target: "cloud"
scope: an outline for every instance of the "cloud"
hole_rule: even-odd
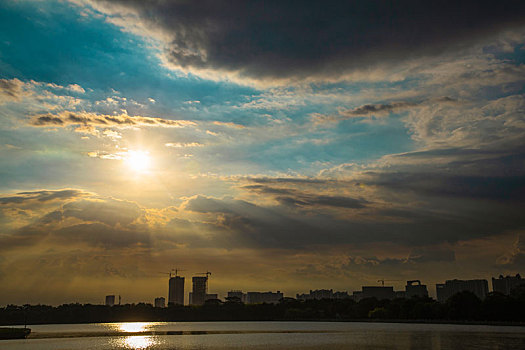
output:
[[[422,247],[414,248],[410,253],[406,261],[412,263],[437,262],[451,262],[456,260],[454,250],[447,247],[441,246],[431,246],[427,247]]]
[[[224,72],[255,79],[276,79],[291,78],[298,79],[319,75],[327,77],[341,76],[342,72],[358,68],[369,67],[385,61],[399,61],[442,52],[452,47],[459,48],[476,40],[524,23],[525,6],[522,1],[510,0],[494,3],[481,3],[474,0],[444,3],[435,1],[425,2],[408,0],[389,5],[379,1],[367,1],[333,2],[329,4],[282,2],[275,3],[235,1],[223,2],[207,1],[198,3],[177,1],[167,2],[159,1],[122,1],[89,1],[93,7],[107,14],[109,21],[130,31],[150,35],[163,42],[165,50],[164,57],[167,63],[175,68],[203,74],[207,72]]]
[[[74,92],[83,94],[85,91],[80,85],[76,84],[71,84],[67,86],[67,89]]]
[[[499,267],[504,267],[514,269],[521,272],[524,267],[525,269],[525,234],[519,232],[511,250],[505,254],[499,257],[496,262]]]
[[[126,247],[148,247],[151,243],[147,212],[135,203],[116,199],[99,197],[94,194],[79,190],[65,189],[66,190],[25,192],[0,198],[0,203],[11,207],[31,209],[35,214],[35,218],[28,224],[3,232],[0,236],[0,249],[7,250],[25,246],[34,246],[47,242],[55,245],[72,247],[78,244],[84,244],[111,249],[116,249]],[[21,212],[11,218],[15,220],[25,213]]]
[[[0,197],[0,204],[3,205],[11,205],[9,204],[23,205],[48,202],[60,200],[61,201],[69,199],[75,199],[84,196],[88,195],[90,193],[79,190],[73,189],[64,189],[62,190],[45,190],[26,192],[21,192],[11,195]]]
[[[389,104],[381,104],[369,105],[371,104],[361,106],[353,109],[341,111],[340,114],[345,117],[357,117],[373,115],[383,115],[399,111],[400,110],[415,106],[418,104],[407,102],[393,102]]]
[[[278,188],[260,185],[248,185],[241,188],[263,194],[274,196],[275,199],[284,205],[295,207],[328,207],[352,209],[360,209],[365,207],[368,202],[363,199],[357,199],[349,197],[324,195],[312,193],[301,192],[293,189]]]
[[[7,80],[9,79],[0,79],[0,104],[8,102],[19,101],[25,96],[30,94],[25,83],[15,77],[14,79]]]
[[[178,148],[198,147],[200,147],[204,146],[204,145],[198,142],[189,142],[185,143],[177,142],[171,142],[169,143],[165,143],[166,148],[167,147]]]
[[[214,121],[213,124],[215,125],[229,127],[233,128],[237,128],[242,129],[246,127],[244,125],[238,124],[231,122],[226,122]]]
[[[130,116],[125,114],[115,115],[108,115],[84,112],[77,112],[66,111],[56,114],[52,114],[36,115],[31,119],[30,124],[34,126],[58,126],[79,125],[83,127],[115,127],[119,128],[134,127],[175,127],[177,128],[196,125],[196,122],[185,120],[172,120],[152,117],[134,116]]]

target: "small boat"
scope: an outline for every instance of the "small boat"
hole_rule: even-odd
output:
[[[19,328],[3,327],[1,328],[0,329],[0,340],[11,339],[22,339],[27,338],[27,336],[31,333],[31,329],[29,328]]]

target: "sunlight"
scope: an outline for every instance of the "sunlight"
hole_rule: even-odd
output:
[[[125,162],[130,169],[136,172],[146,172],[150,169],[151,165],[151,159],[148,151],[133,151],[129,150],[124,160]]]
[[[126,348],[133,349],[147,349],[151,347],[154,343],[153,337],[149,336],[130,336],[123,339],[123,344]]]
[[[117,324],[120,331],[127,332],[142,332],[146,330],[146,328],[151,324],[147,322],[132,322],[130,323],[121,323]]]

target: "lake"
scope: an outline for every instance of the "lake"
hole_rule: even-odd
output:
[[[81,349],[94,350],[109,349],[196,350],[219,349],[244,349],[251,350],[274,349],[369,350],[373,349],[390,350],[403,350],[407,349],[428,350],[452,349],[456,350],[482,350],[525,349],[525,327],[468,325],[389,323],[344,322],[133,322],[125,323],[70,324],[60,325],[31,325],[32,332],[29,339],[0,341],[0,349],[13,350],[35,349],[44,350],[72,350]]]

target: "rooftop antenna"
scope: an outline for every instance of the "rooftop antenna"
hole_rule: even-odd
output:
[[[376,282],[381,282],[383,287],[384,287],[385,280],[387,282],[398,281],[400,280],[390,280],[380,279]]]
[[[171,270],[174,271],[175,271],[175,277],[179,276],[178,275],[178,272],[181,271],[185,271],[185,270],[177,268]]]

